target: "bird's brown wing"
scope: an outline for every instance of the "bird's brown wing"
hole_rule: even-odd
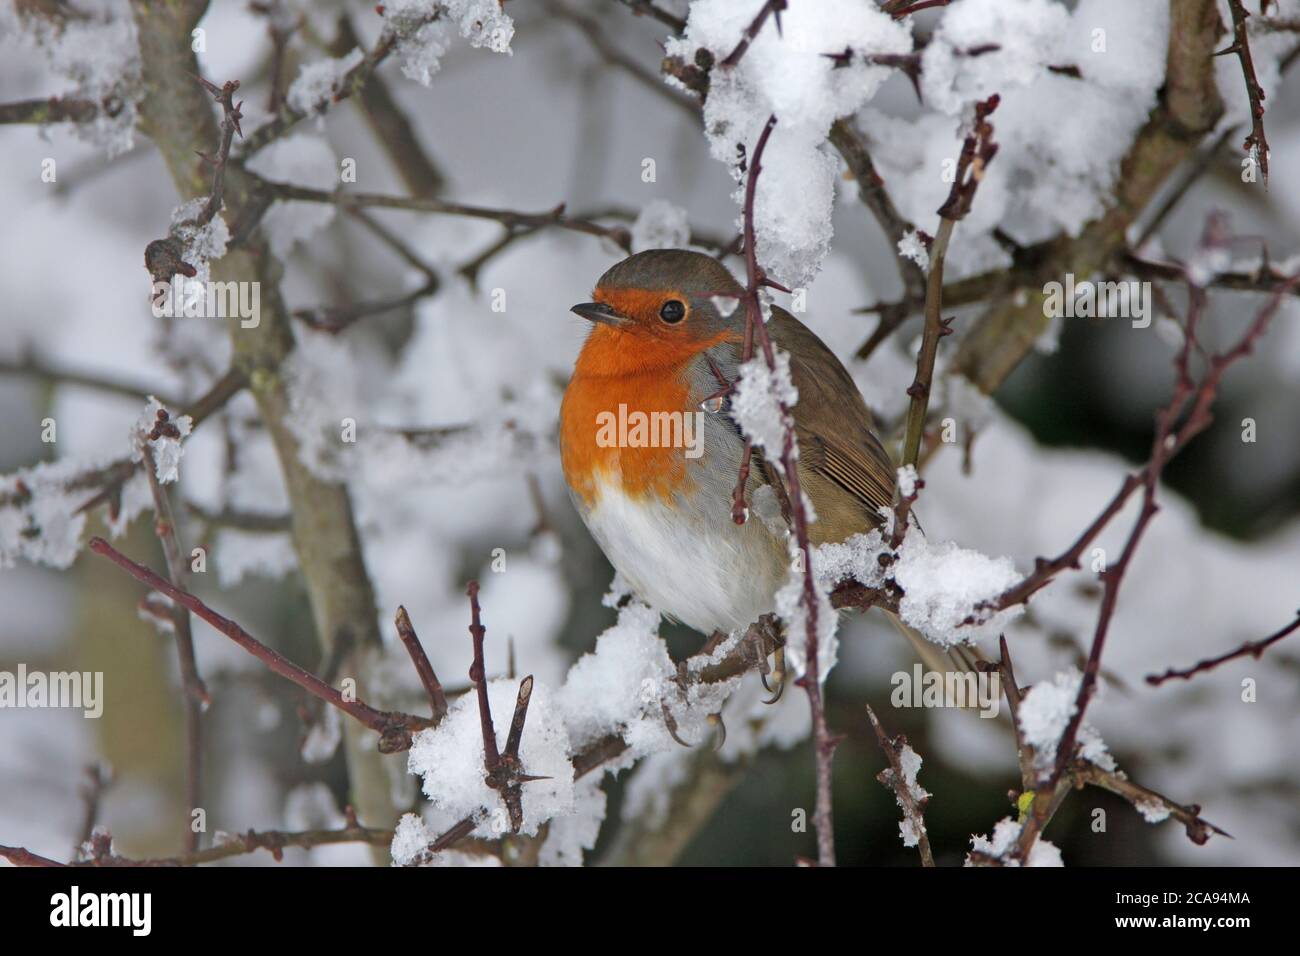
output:
[[[799,396],[793,410],[800,449],[800,479],[819,516],[811,529],[815,543],[842,540],[853,533],[865,531],[881,523],[880,509],[892,507],[895,481],[895,466],[877,437],[872,416],[848,371],[827,346],[809,329],[784,310],[774,307],[769,330],[775,344],[791,354],[791,374]]]

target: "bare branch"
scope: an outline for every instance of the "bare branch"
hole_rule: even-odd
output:
[[[148,568],[128,559],[101,538],[93,537],[89,544],[90,550],[108,558],[139,581],[160,592],[191,611],[260,660],[272,671],[294,683],[313,696],[337,708],[380,735],[379,749],[381,753],[391,753],[409,749],[413,732],[432,726],[432,721],[413,715],[378,710],[359,700],[351,699],[319,678],[289,661],[277,652],[258,641],[235,622],[215,612],[195,596],[177,588]]]
[[[439,722],[446,715],[448,708],[447,698],[442,687],[411,623],[405,607],[399,606],[396,616],[396,626],[399,636],[407,650],[431,702],[433,722]]]
[[[997,153],[998,147],[992,138],[994,130],[987,117],[997,109],[1000,98],[995,94],[976,105],[971,132],[965,137],[949,196],[939,210],[940,225],[929,251],[930,267],[928,276],[923,337],[917,360],[915,377],[908,389],[910,400],[906,421],[902,464],[915,466],[918,461],[930,395],[939,340],[951,331],[942,318],[943,271],[947,248],[956,223],[967,215],[985,169]]]
[[[1172,679],[1190,680],[1199,673],[1204,673],[1232,660],[1249,656],[1257,660],[1261,658],[1265,650],[1300,629],[1300,612],[1298,612],[1295,620],[1267,637],[1256,641],[1248,641],[1235,649],[1213,658],[1204,659],[1189,668],[1179,670],[1171,668],[1161,675],[1150,675],[1146,677],[1146,683],[1152,686],[1158,686]]]
[[[1258,162],[1266,185],[1268,180],[1268,160],[1269,150],[1264,127],[1265,108],[1263,104],[1265,93],[1257,78],[1248,39],[1247,19],[1250,15],[1246,9],[1243,0],[1227,0],[1233,23],[1233,43],[1227,48],[1217,52],[1216,56],[1236,53],[1241,66],[1251,113],[1251,131],[1244,140],[1243,147],[1252,160]]]
[[[924,867],[934,867],[935,863],[924,819],[924,810],[930,795],[921,790],[919,796],[913,789],[914,785],[920,789],[914,778],[909,782],[909,775],[902,766],[901,757],[906,749],[910,749],[905,734],[891,737],[887,734],[872,708],[868,704],[866,711],[878,741],[890,766],[878,774],[877,779],[882,785],[893,792],[903,812],[905,821],[917,841],[918,850]]]
[[[630,250],[630,232],[623,226],[606,226],[587,220],[567,217],[563,203],[547,212],[532,213],[444,201],[430,197],[406,197],[356,192],[331,192],[288,183],[258,180],[259,188],[271,198],[334,204],[346,209],[357,207],[370,207],[400,209],[497,221],[510,228],[554,227],[609,239],[625,250]]]

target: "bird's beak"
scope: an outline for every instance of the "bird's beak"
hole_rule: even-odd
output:
[[[599,323],[617,327],[627,323],[628,319],[604,303],[590,302],[575,305],[571,308],[572,312],[594,323]]]

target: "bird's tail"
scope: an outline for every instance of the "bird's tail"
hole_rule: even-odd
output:
[[[975,645],[956,645],[946,650],[926,639],[918,632],[905,623],[894,613],[886,611],[886,615],[911,646],[927,669],[941,673],[979,673],[979,665],[988,660]]]

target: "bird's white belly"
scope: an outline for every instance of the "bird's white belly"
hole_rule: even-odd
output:
[[[784,582],[786,566],[783,546],[756,517],[739,526],[730,521],[729,502],[708,501],[707,513],[701,513],[702,500],[674,507],[652,498],[632,499],[616,481],[599,481],[594,506],[583,515],[591,532],[612,564],[643,599],[657,609],[703,633],[744,628],[762,614],[772,610],[775,591]]]

